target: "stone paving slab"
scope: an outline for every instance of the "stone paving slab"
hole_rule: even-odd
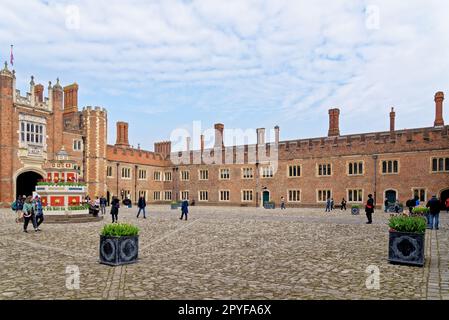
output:
[[[141,230],[139,241],[139,263],[117,267],[104,266],[98,263],[99,232],[104,224],[111,221],[108,213],[103,221],[80,224],[42,224],[43,232],[24,234],[9,209],[0,209],[0,299],[449,299],[449,220],[446,214],[441,214],[441,227],[439,231],[427,231],[426,236],[426,263],[424,268],[395,265],[387,263],[388,229],[387,224],[388,214],[376,211],[373,225],[366,225],[364,215],[354,216],[348,212],[337,210],[327,214],[320,209],[307,209],[267,210],[259,208],[192,207],[188,221],[179,221],[179,210],[172,210],[167,206],[149,206],[147,219],[135,219],[136,208],[120,209],[119,220],[137,224]],[[66,286],[68,266],[78,266],[80,273],[79,289],[70,290]],[[366,282],[370,274],[365,271],[369,265],[379,269],[379,289],[367,289]]]

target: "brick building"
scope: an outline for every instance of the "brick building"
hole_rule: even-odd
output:
[[[149,203],[163,203],[187,198],[201,205],[259,206],[265,201],[273,201],[278,204],[283,195],[287,206],[322,206],[327,198],[332,196],[337,204],[344,198],[351,204],[365,202],[370,192],[375,196],[377,205],[381,205],[386,198],[403,202],[417,194],[423,202],[434,194],[444,199],[449,197],[449,126],[444,126],[443,109],[444,93],[435,93],[435,120],[433,126],[414,129],[396,130],[394,109],[389,113],[390,131],[345,135],[341,135],[339,127],[339,109],[329,109],[329,127],[327,136],[316,138],[280,141],[280,127],[274,127],[275,142],[265,143],[265,128],[256,129],[257,143],[253,145],[225,146],[223,140],[224,124],[215,124],[215,143],[213,148],[204,149],[204,136],[200,137],[200,150],[190,150],[191,138],[186,138],[187,150],[172,153],[170,140],[156,143],[152,152],[131,147],[128,140],[128,123],[117,122],[117,136],[115,145],[107,145],[107,111],[99,107],[78,109],[78,87],[76,83],[62,88],[58,81],[53,87],[49,82],[47,99],[43,97],[44,87],[31,79],[30,92],[23,97],[15,86],[15,74],[5,65],[0,74],[0,204],[9,204],[16,194],[29,193],[38,179],[46,177],[45,163],[53,159],[58,151],[65,149],[76,162],[80,175],[87,183],[90,196],[103,195],[110,199],[113,195],[134,200],[143,195]]]

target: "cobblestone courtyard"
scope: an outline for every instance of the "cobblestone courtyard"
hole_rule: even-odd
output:
[[[14,214],[8,209],[0,210],[1,233],[0,238],[0,299],[258,299],[449,299],[449,220],[446,213],[442,213],[440,230],[426,232],[426,264],[424,268],[390,265],[387,261],[387,249],[388,239],[387,214],[375,212],[373,225],[366,225],[364,215],[356,216],[337,210],[329,214],[320,209],[305,209],[269,210],[250,208],[193,207],[188,221],[179,221],[179,210],[170,210],[168,206],[150,206],[147,220],[135,218],[136,208],[120,210],[119,220],[137,224],[141,230],[140,237],[139,263],[115,268],[98,264],[99,232],[104,224],[111,221],[109,213],[102,222],[79,224],[43,224],[41,233],[23,233],[20,225],[14,222]],[[66,267],[70,265],[77,265],[80,271],[80,290],[67,290],[66,285]],[[369,275],[365,270],[372,264],[380,269],[380,289],[367,289],[365,282]]]

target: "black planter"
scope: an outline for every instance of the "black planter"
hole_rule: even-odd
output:
[[[389,234],[389,249],[388,253],[389,255],[388,262],[396,264],[401,264],[419,266],[423,267],[425,260],[425,256],[424,252],[425,244],[425,234],[411,233],[404,232],[390,231]]]
[[[359,215],[360,213],[360,208],[358,208],[352,207],[351,210],[351,214],[355,215]]]
[[[100,235],[100,245],[99,249],[100,259],[100,263],[115,266],[133,263],[137,261],[138,255],[138,236],[125,236],[121,237],[111,236],[104,236]]]
[[[177,209],[181,207],[181,205],[179,204],[171,204],[171,209]]]
[[[264,203],[264,208],[267,209],[275,209],[275,204],[273,203]]]

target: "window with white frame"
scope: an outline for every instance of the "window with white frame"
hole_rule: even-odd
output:
[[[112,166],[108,166],[107,169],[107,177],[112,177],[113,176],[112,171],[112,169],[113,171]]]
[[[230,169],[228,168],[223,168],[221,169],[220,170],[220,174],[219,176],[220,180],[229,180],[230,178]]]
[[[184,170],[180,172],[181,177],[181,181],[189,181],[190,179],[190,171],[186,170]]]
[[[141,180],[146,180],[147,176],[147,171],[144,169],[139,169],[138,172],[138,179]]]
[[[74,139],[73,142],[73,150],[76,151],[82,151],[82,140],[80,139]]]
[[[172,191],[165,191],[163,192],[164,198],[163,200],[166,201],[171,201],[172,199]]]
[[[208,170],[204,169],[200,169],[202,170],[199,170],[199,180],[208,180]]]
[[[326,202],[328,198],[329,199],[330,199],[332,194],[331,190],[327,189],[319,189],[321,190],[317,190],[317,202]]]
[[[253,200],[253,190],[242,190],[242,202],[252,202]]]
[[[363,175],[364,173],[363,161],[351,161],[353,162],[348,162],[347,165],[348,175]]]
[[[43,124],[33,122],[25,121],[20,121],[20,139],[21,143],[26,144],[32,144],[42,146],[44,145],[45,135],[45,125]]]
[[[317,167],[318,172],[318,176],[331,176],[332,174],[332,172],[331,167],[332,167],[330,163],[325,163],[323,164],[318,164]]]
[[[299,165],[289,165],[288,168],[288,177],[300,177],[301,175],[301,166]]]
[[[261,174],[262,178],[272,178],[274,174],[274,171],[272,167],[270,166],[266,166],[268,167],[262,167],[261,170],[262,171]]]
[[[418,198],[420,202],[425,202],[426,200],[426,189],[424,188],[414,188],[413,191],[413,198]]]
[[[164,181],[172,181],[172,173],[171,171],[168,171],[164,172]]]
[[[246,168],[242,168],[242,178],[245,179],[252,179],[253,177],[253,168],[249,167],[244,167]]]
[[[202,191],[199,191],[199,201],[208,201],[208,191],[204,190],[200,190]]]
[[[348,202],[362,202],[363,200],[363,190],[361,189],[348,189],[347,192],[347,196]]]
[[[160,171],[154,171],[153,176],[153,180],[156,181],[161,181],[161,178],[162,176]]]
[[[130,179],[131,177],[131,168],[127,167],[122,167],[121,170],[121,178],[126,179]]]
[[[228,190],[220,190],[219,193],[219,201],[229,201],[230,199],[230,191]]]
[[[382,174],[397,174],[399,171],[399,161],[397,160],[384,160],[380,163],[382,163]]]
[[[301,200],[301,191],[298,189],[294,190],[288,190],[288,202],[300,202]]]
[[[161,192],[159,191],[154,191],[153,194],[153,200],[157,201],[161,200]]]
[[[436,173],[437,172],[449,172],[449,157],[439,157],[437,158],[432,158],[432,172]]]
[[[189,191],[185,190],[183,191],[181,191],[181,200],[189,200]]]

